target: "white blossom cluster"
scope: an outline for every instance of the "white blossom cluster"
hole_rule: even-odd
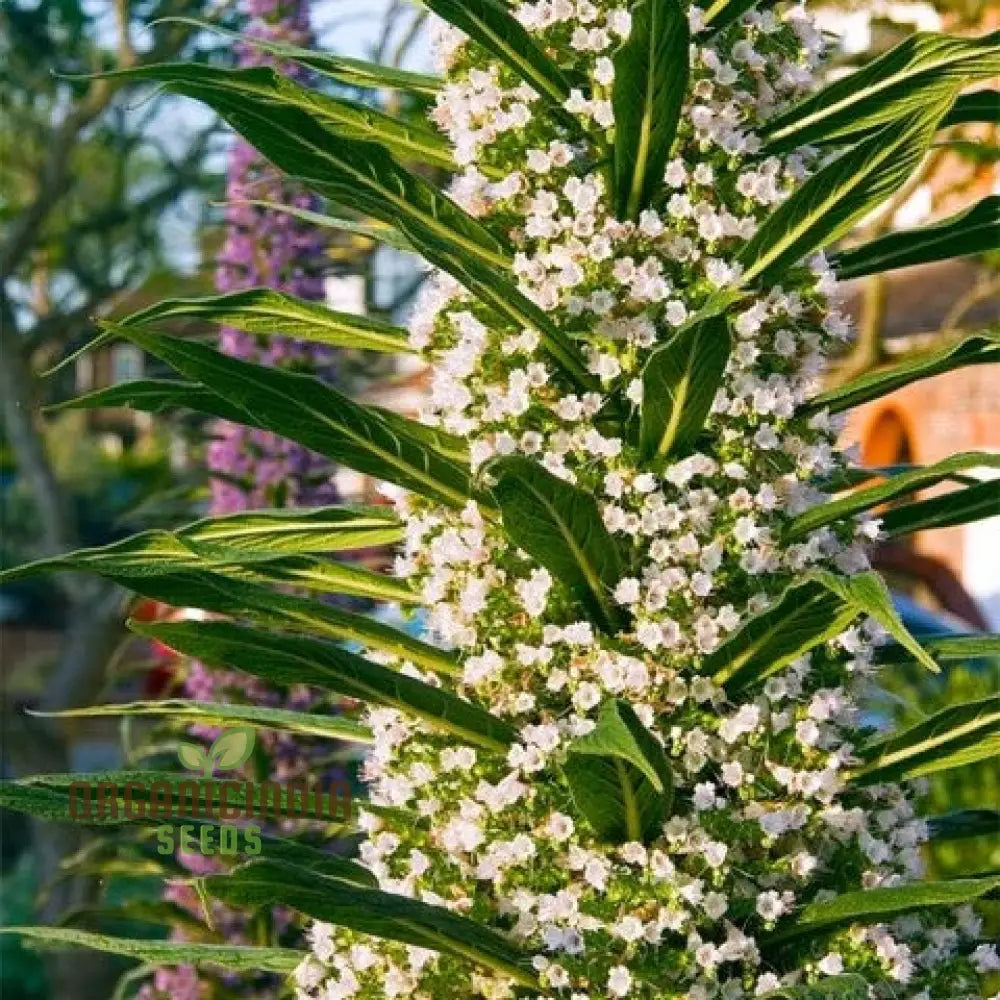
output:
[[[605,525],[620,544],[629,568],[610,596],[629,615],[628,631],[609,638],[583,619],[558,579],[513,546],[475,501],[459,513],[410,497],[396,498],[408,528],[398,572],[419,587],[438,640],[461,652],[461,676],[450,682],[400,663],[402,671],[451,688],[514,724],[520,737],[506,756],[467,746],[391,709],[368,712],[377,740],[366,770],[374,803],[410,814],[406,823],[367,813],[361,857],[384,889],[442,906],[503,932],[533,958],[541,997],[563,1000],[738,1000],[852,971],[874,983],[872,997],[947,1000],[978,996],[976,973],[997,965],[995,950],[971,951],[980,929],[971,909],[837,931],[778,969],[765,964],[757,940],[799,906],[837,891],[892,885],[919,877],[926,825],[915,816],[911,792],[892,786],[855,790],[844,782],[861,734],[856,689],[872,672],[879,627],[861,620],[734,701],[700,670],[701,661],[812,566],[851,574],[868,568],[864,545],[878,534],[878,522],[864,519],[784,543],[780,531],[789,518],[827,498],[815,484],[844,466],[834,444],[839,425],[826,414],[803,419],[796,408],[815,391],[826,350],[849,332],[846,320],[827,300],[835,282],[821,255],[732,312],[733,351],[703,439],[656,473],[644,469],[608,407],[634,415],[642,404],[641,370],[649,356],[713,294],[739,280],[738,252],[764,219],[817,165],[814,150],[763,158],[755,129],[777,108],[809,91],[824,49],[821,35],[801,6],[755,11],[710,41],[698,40],[702,11],[692,6],[691,86],[661,196],[635,223],[614,218],[604,166],[613,129],[614,50],[630,35],[631,17],[622,0],[537,0],[510,5],[520,23],[585,81],[559,110],[452,27],[441,27],[437,54],[448,81],[433,113],[462,166],[451,193],[469,212],[504,231],[516,248],[512,278],[523,293],[579,339],[598,389],[574,393],[542,348],[539,331],[506,325],[443,273],[432,277],[412,321],[412,341],[434,365],[426,421],[467,439],[481,475],[495,456],[524,455],[597,497]],[[676,784],[673,812],[653,843],[602,843],[577,811],[560,768],[570,742],[593,729],[601,703],[624,698],[665,746]],[[526,997],[507,976],[429,951],[314,923],[311,956],[296,973],[299,1000],[469,1000]]]

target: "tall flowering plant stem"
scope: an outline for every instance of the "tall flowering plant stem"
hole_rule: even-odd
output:
[[[1000,496],[959,472],[996,459],[972,454],[922,469],[864,470],[835,448],[842,411],[939,371],[1000,360],[1000,341],[988,333],[823,393],[824,358],[850,331],[831,299],[839,267],[877,270],[888,258],[879,246],[839,250],[838,238],[902,187],[947,123],[960,89],[1000,71],[1000,39],[916,35],[851,78],[817,87],[825,40],[801,7],[744,3],[425,0],[439,17],[440,82],[285,47],[281,53],[337,80],[436,94],[434,134],[267,71],[185,66],[124,71],[206,102],[270,160],[359,224],[421,254],[435,270],[405,339],[401,332],[274,295],[164,304],[113,328],[174,368],[182,379],[115,390],[140,408],[182,404],[276,433],[397,487],[396,511],[320,509],[222,518],[41,565],[91,570],[230,620],[137,627],[185,654],[263,679],[305,681],[360,700],[372,801],[358,809],[359,863],[327,874],[302,857],[276,852],[201,881],[205,894],[247,908],[292,907],[315,921],[292,980],[299,999],[631,1000],[952,1000],[980,996],[979,975],[998,964],[973,907],[1000,891],[1000,876],[924,882],[921,844],[983,826],[983,815],[918,818],[914,780],[995,754],[1000,724],[998,698],[953,706],[905,731],[876,732],[856,707],[864,684],[903,661],[937,672],[952,659],[1000,649],[998,636],[919,641],[907,632],[865,554],[870,540],[996,515]],[[297,335],[329,344],[421,352],[433,366],[427,411],[416,421],[354,402],[309,376],[257,366],[163,332],[167,319],[190,312],[267,334],[297,317]],[[432,641],[418,640],[307,598],[267,597],[290,578],[311,589],[388,597],[426,609]],[[402,539],[394,577],[344,570],[325,557],[376,535]],[[962,220],[898,236],[908,263],[963,253]],[[4,801],[62,815],[57,781],[7,785]],[[442,133],[455,180],[437,191],[417,167],[441,158]],[[919,498],[920,489],[950,482],[947,500]]]

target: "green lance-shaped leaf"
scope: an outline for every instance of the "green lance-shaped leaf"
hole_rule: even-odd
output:
[[[1000,809],[964,809],[926,819],[932,842],[948,842],[990,835],[1000,835]]]
[[[575,805],[602,839],[615,843],[650,841],[658,835],[670,811],[673,794],[672,772],[663,748],[626,701],[608,700],[602,707],[595,729],[570,743],[563,768]]]
[[[978,634],[921,637],[920,644],[927,652],[937,660],[959,660],[968,661],[983,657],[1000,657],[1000,635]],[[875,659],[879,664],[895,664],[904,663],[913,658],[908,650],[897,644],[891,644],[878,648]]]
[[[979,484],[925,500],[917,501],[890,509],[883,514],[881,527],[887,537],[897,537],[914,533],[918,531],[944,528],[968,524],[1000,515],[1000,480],[989,480]]]
[[[307,301],[267,288],[255,288],[224,295],[185,299],[170,299],[132,314],[119,322],[121,326],[142,325],[161,320],[186,319],[234,327],[249,333],[266,336],[285,336],[336,347],[394,353],[412,353],[405,330],[388,323],[358,315],[334,311],[318,303]]]
[[[0,782],[0,806],[46,820],[75,823],[86,826],[158,826],[173,817],[198,825],[218,826],[220,795],[213,791],[212,808],[207,808],[204,787],[214,785],[196,776],[163,771],[114,771],[90,773],[51,774]],[[339,814],[347,802],[337,801],[337,818],[329,817],[329,802],[319,803],[313,790],[304,798],[301,790],[275,784],[267,790],[267,802],[262,801],[262,785],[236,780],[227,790],[226,807],[234,813],[260,815],[319,814],[333,839],[358,833],[356,810],[346,817]],[[373,873],[356,862],[326,854],[322,869],[328,874],[360,884],[374,885]],[[262,835],[262,855],[288,859],[303,855],[297,843]],[[404,811],[375,806],[365,801],[362,808],[398,822],[414,822],[416,818]],[[318,852],[306,851],[305,857],[319,866]],[[83,793],[83,785],[91,789],[90,809]]]
[[[337,694],[400,710],[473,745],[504,753],[517,735],[507,723],[451,693],[372,662],[329,643],[314,639],[244,627],[222,622],[163,624],[130,622],[131,629],[139,634],[155,638],[181,653],[218,667],[231,667],[279,684],[310,684]]]
[[[122,585],[144,596],[179,607],[191,607],[289,631],[304,631],[311,634],[353,643],[391,655],[446,676],[458,674],[459,668],[455,655],[426,643],[381,621],[322,602],[275,591],[251,582],[207,570],[191,570],[149,577],[104,573]]]
[[[807,414],[826,409],[835,414],[882,397],[915,382],[967,366],[1000,362],[1000,333],[986,332],[968,337],[952,345],[887,368],[882,368],[824,392],[803,407],[801,412]]]
[[[990,142],[956,137],[938,140],[932,144],[932,148],[947,150],[977,168],[992,165],[1000,162],[1000,145]]]
[[[444,246],[480,261],[484,266],[505,271],[510,264],[506,244],[432,185],[402,167],[380,143],[339,133],[332,124],[298,104],[261,96],[250,89],[221,85],[217,80],[191,74],[189,65],[169,65],[121,71],[114,75],[163,82],[167,90],[202,101],[222,116],[229,124],[280,170],[303,181],[317,193],[398,228],[419,251],[432,260],[435,249]]]
[[[860,750],[865,763],[848,773],[849,780],[861,785],[917,778],[995,757],[1000,750],[1000,694],[978,701],[951,706],[905,730]]]
[[[270,212],[286,214],[315,226],[348,233],[395,248],[403,252],[417,253],[411,243],[394,227],[380,222],[361,221],[351,218],[337,217],[297,206],[255,199],[239,202],[231,201],[227,204],[245,204],[255,206]]]
[[[0,781],[0,806],[45,820],[89,826],[161,826],[169,816],[181,818],[199,829],[204,826],[219,828],[221,821],[190,816],[190,793],[191,777],[171,772],[109,772],[98,774],[72,774],[36,777],[14,781]],[[360,885],[375,886],[376,878],[369,870],[355,862],[296,841],[261,834],[261,857],[300,865],[322,874]],[[145,807],[140,811],[132,807],[126,814],[124,798],[119,797],[117,810],[91,808],[89,816],[81,816],[80,804],[73,805],[70,787],[75,782],[114,785],[121,789],[127,781],[132,783],[131,800]],[[350,836],[358,832],[356,816],[339,824],[325,818],[321,821],[331,839]],[[238,782],[227,791],[227,807],[242,812],[247,804],[245,783]],[[363,801],[363,809],[400,822],[414,823],[416,818],[400,810],[384,809]],[[288,789],[278,789],[280,810],[285,811],[288,805]],[[160,786],[155,810],[151,808],[151,793],[154,783]],[[312,794],[306,807],[314,814],[315,798]],[[301,803],[301,794],[296,790],[295,805]],[[255,803],[261,803],[255,786]]]
[[[828,901],[811,903],[799,910],[774,934],[762,941],[762,949],[804,937],[813,937],[830,932],[845,925],[883,923],[917,910],[921,911],[939,907],[952,908],[995,896],[1000,888],[1000,876],[933,882],[925,882],[848,892]]]
[[[724,374],[731,347],[731,338],[725,316],[716,316],[680,330],[671,341],[654,351],[643,371],[643,398],[640,421],[640,446],[643,457],[648,461],[661,462],[671,454],[690,446],[702,431]]]
[[[212,570],[233,577],[262,582],[296,584],[310,590],[412,604],[420,599],[404,581],[347,564],[305,556],[287,556],[236,550],[218,557],[202,554],[186,545],[177,535],[161,530],[150,530],[100,548],[86,549],[12,568],[0,573],[0,580],[12,580],[58,570],[83,570],[121,581],[132,589],[143,590],[139,580],[173,575],[191,570]]]
[[[312,918],[383,938],[452,955],[510,977],[523,987],[537,988],[538,984],[527,956],[501,935],[480,923],[445,909],[407,897],[331,881],[311,887],[292,875],[285,866],[256,861],[237,868],[230,875],[210,876],[202,882],[209,894],[231,905],[260,907],[287,906]]]
[[[785,537],[789,540],[797,539],[823,526],[852,517],[861,512],[943,482],[964,469],[983,467],[1000,468],[1000,455],[982,452],[968,452],[958,454],[933,465],[919,468],[893,476],[886,482],[852,492],[848,495],[812,508],[792,519],[785,529]]]
[[[751,620],[703,661],[702,670],[731,691],[737,691],[767,678],[813,648],[834,638],[846,629],[857,616],[857,611],[816,581],[806,581],[788,589],[774,605]]]
[[[372,506],[350,507],[335,507],[258,510],[203,519],[175,530],[174,534],[188,547],[202,556],[220,559],[252,559],[274,555],[327,554],[333,552],[395,544],[403,537],[403,527],[398,518],[389,508]]]
[[[257,426],[251,415],[197,383],[174,379],[139,379],[91,391],[78,397],[52,404],[44,408],[50,413],[74,409],[98,409],[123,407],[149,413],[162,413],[178,409],[188,409],[239,424]]]
[[[390,425],[378,412],[353,401],[311,376],[262,366],[232,358],[205,345],[163,335],[141,327],[115,327],[120,334],[177,369],[184,376],[203,382],[229,403],[252,413],[256,425],[298,442],[354,470],[390,481],[451,506],[464,506],[470,494],[468,469],[430,448],[421,432],[405,433],[405,418],[395,418]]]
[[[528,327],[538,331],[541,346],[578,388],[591,392],[599,387],[596,379],[590,373],[578,349],[543,310],[519,291],[516,286],[503,278],[500,274],[452,248],[441,245],[430,251],[425,245],[419,249],[427,259],[457,279],[477,298],[518,330]]]
[[[703,20],[706,27],[699,34],[705,36],[712,36],[740,19],[744,14],[756,8],[768,9],[775,5],[776,0],[715,0],[705,8]]]
[[[534,461],[521,457],[506,457],[491,463],[487,471],[496,481],[491,491],[501,511],[503,529],[511,541],[541,564],[585,606],[589,614],[605,631],[614,632],[621,626],[624,617],[611,598],[611,592],[623,574],[622,564],[616,543],[605,527],[594,496],[554,476]]]
[[[203,101],[224,117],[242,136],[285,173],[298,178],[321,195],[389,225],[402,234],[408,246],[436,266],[448,272],[517,327],[532,326],[538,331],[543,347],[581,388],[590,389],[594,382],[574,345],[557,330],[545,314],[502,276],[509,273],[510,260],[506,244],[437,189],[398,164],[388,149],[332,122],[299,104],[282,100],[211,77],[192,77],[187,67],[167,66],[121,71],[113,75],[165,81],[166,89]]]
[[[615,75],[613,97],[615,120],[614,158],[614,199],[618,219],[635,219],[662,187],[664,170],[675,138],[682,105],[687,92],[690,38],[686,13],[677,0],[640,0],[632,9],[632,27],[628,39],[614,55]]]
[[[736,258],[746,268],[740,282],[745,286],[752,282],[766,284],[779,279],[785,270],[844,234],[856,221],[879,205],[901,186],[919,164],[928,148],[945,107],[942,101],[903,118],[866,139],[817,172],[770,215]]]
[[[156,23],[175,22],[193,25],[307,68],[345,85],[365,89],[382,89],[397,90],[432,97],[439,92],[443,84],[441,78],[322,51],[317,51],[283,42],[274,41],[253,35],[243,35],[210,22],[195,18],[170,16],[158,19]]]
[[[785,987],[763,994],[760,1000],[868,1000],[870,995],[868,982],[864,977],[852,974],[848,975],[825,977],[810,984]]]
[[[370,106],[305,87],[265,66],[237,69],[195,63],[164,63],[110,72],[108,77],[135,80],[152,80],[170,86],[176,83],[255,102],[261,108],[272,107],[277,110],[296,108],[303,110],[340,137],[381,145],[399,160],[412,160],[445,170],[455,170],[449,144],[442,135],[423,124],[400,120]]]
[[[41,927],[13,926],[0,929],[0,933],[15,934],[50,947],[80,947],[125,957],[140,959],[158,965],[206,965],[217,966],[230,971],[246,973],[270,972],[289,974],[306,958],[306,952],[283,948],[209,944],[142,939],[127,939],[62,927]]]
[[[942,127],[974,123],[1000,124],[1000,95],[996,89],[984,89],[960,95],[942,122]]]
[[[929,105],[935,105],[961,87],[977,79],[985,79],[1000,73],[1000,31],[972,39],[931,33],[913,34],[888,52],[856,72],[840,78],[768,122],[762,130],[765,153],[778,153],[809,144],[816,145],[829,142],[847,142],[888,123],[895,123]],[[947,109],[941,107],[938,122]]]
[[[855,608],[856,612],[871,617],[897,642],[909,651],[914,658],[930,671],[936,673],[939,669],[935,661],[904,625],[894,606],[890,593],[882,577],[877,572],[866,572],[847,577],[820,570],[814,570],[809,574],[826,588],[840,597],[846,604]]]
[[[884,582],[876,573],[869,572],[843,578],[825,571],[811,571],[805,579],[789,587],[775,604],[752,619],[703,661],[702,670],[731,693],[768,678],[808,651],[840,634],[861,614],[870,615],[916,659],[932,672],[940,670],[933,659],[907,630],[895,610]]]
[[[278,558],[245,565],[227,564],[224,570],[219,566],[213,567],[232,577],[270,585],[286,585],[320,593],[360,597],[378,601],[397,602],[405,606],[421,604],[422,600],[419,594],[404,580],[380,573],[360,569],[352,565],[308,556]]]
[[[184,766],[190,770],[211,768],[206,776],[221,770],[233,770],[249,757],[253,748],[252,736],[254,727],[362,744],[373,742],[371,730],[350,719],[321,713],[301,712],[253,705],[221,704],[181,699],[117,703],[72,709],[51,713],[31,713],[45,716],[73,718],[108,717],[162,717],[215,726],[233,727],[234,723],[243,723],[247,725],[228,729],[219,739],[227,741],[218,747],[214,744],[199,765],[194,765],[186,759],[181,759]],[[244,730],[249,730],[252,739],[247,740]],[[238,750],[246,754],[241,761]]]
[[[831,255],[831,263],[840,278],[846,280],[905,267],[976,254],[1000,248],[1000,196],[992,195],[957,214],[941,221],[921,228],[888,234],[872,241]]]
[[[462,31],[512,70],[534,89],[549,104],[560,108],[570,95],[571,81],[563,71],[513,15],[508,6],[500,0],[423,0],[425,5],[445,20]]]

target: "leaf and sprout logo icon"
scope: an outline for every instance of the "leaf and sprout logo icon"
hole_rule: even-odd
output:
[[[240,726],[225,730],[212,744],[207,751],[198,744],[183,742],[178,746],[178,756],[181,763],[188,770],[201,772],[203,778],[211,779],[217,771],[224,771],[236,769],[248,760],[254,750],[256,735],[253,726]]]

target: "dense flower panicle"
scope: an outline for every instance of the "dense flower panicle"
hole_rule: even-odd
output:
[[[600,417],[612,396],[634,411],[641,403],[643,363],[714,293],[732,286],[741,273],[736,254],[771,210],[817,168],[816,150],[761,158],[755,128],[776,109],[811,90],[824,53],[823,37],[802,7],[785,5],[748,15],[710,41],[692,43],[690,89],[660,198],[634,222],[615,219],[600,154],[613,127],[614,50],[630,35],[631,16],[620,0],[540,0],[510,5],[520,23],[589,82],[564,104],[576,128],[567,128],[534,91],[452,27],[440,27],[437,52],[447,82],[433,113],[461,164],[451,194],[467,211],[504,231],[516,248],[514,270],[521,291],[581,339],[600,391],[571,392],[541,348],[538,331],[506,326],[443,273],[435,274],[418,303],[410,338],[434,366],[424,421],[469,439],[474,468],[486,475],[495,456],[523,455],[598,498],[605,526],[622,544],[629,567],[611,596],[630,616],[629,630],[611,638],[579,619],[561,581],[513,546],[473,501],[460,513],[400,494],[408,537],[396,570],[421,589],[434,635],[463,655],[457,691],[514,724],[520,736],[506,758],[457,743],[392,709],[373,708],[366,719],[378,738],[366,768],[374,802],[412,812],[414,823],[396,825],[366,813],[361,858],[387,890],[442,905],[509,934],[533,957],[542,996],[570,1000],[734,1000],[853,971],[875,985],[872,997],[942,1000],[978,996],[976,971],[991,961],[988,949],[963,958],[979,929],[971,908],[838,931],[782,971],[764,965],[758,942],[782,916],[832,890],[892,885],[919,878],[926,824],[915,815],[912,790],[890,785],[848,789],[844,777],[862,732],[856,697],[871,675],[881,628],[865,619],[776,673],[754,694],[735,700],[700,671],[702,660],[810,567],[851,575],[869,568],[864,546],[879,534],[877,520],[817,530],[793,544],[781,540],[787,519],[827,498],[813,483],[846,465],[835,444],[840,422],[824,413],[806,418],[796,408],[815,392],[827,352],[848,334],[848,321],[831,302],[834,275],[819,255],[730,314],[734,349],[698,448],[655,473],[643,470],[636,449]],[[675,775],[675,808],[652,843],[607,844],[579,816],[559,767],[570,741],[594,729],[599,705],[622,697],[663,743]],[[312,955],[295,974],[299,1000],[512,999],[516,985],[451,957],[315,922],[310,931]],[[687,14],[695,37],[702,14],[693,6]],[[402,664],[429,683],[445,683]]]

